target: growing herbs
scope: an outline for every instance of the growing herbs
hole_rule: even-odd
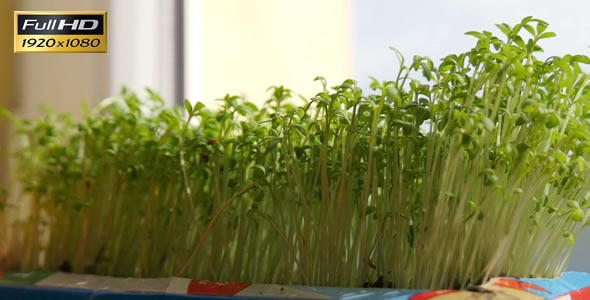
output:
[[[585,55],[569,55],[540,60],[534,54],[543,50],[537,43],[556,34],[546,30],[546,22],[528,17],[514,27],[501,23],[502,39],[489,32],[467,32],[478,41],[470,51],[445,57],[437,67],[429,58],[416,56],[409,63],[396,51],[401,64],[395,80],[372,83],[373,94],[364,93],[352,79],[330,89],[323,78],[317,78],[323,90],[300,106],[290,104],[291,90],[274,86],[271,97],[262,108],[233,95],[224,97],[220,111],[210,111],[198,102],[169,110],[154,92],[144,102],[125,89],[118,100],[103,103],[79,122],[51,112],[33,122],[15,119],[20,145],[14,155],[17,165],[15,176],[22,190],[13,189],[10,202],[0,197],[0,232],[22,251],[9,252],[20,269],[67,270],[119,276],[181,276],[213,280],[336,286],[382,286],[400,288],[431,288],[462,287],[497,276],[557,276],[567,265],[570,249],[588,219],[590,181],[589,88],[590,78],[579,66],[590,62]],[[8,218],[8,212],[27,216]]]

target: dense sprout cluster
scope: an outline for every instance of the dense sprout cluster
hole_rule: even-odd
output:
[[[501,39],[487,31],[467,33],[477,38],[476,47],[465,53],[445,57],[437,68],[427,57],[415,57],[408,66],[400,54],[400,72],[393,81],[373,82],[371,95],[363,92],[352,79],[330,89],[321,77],[322,91],[301,106],[290,104],[291,90],[274,86],[270,100],[261,108],[238,97],[226,96],[217,112],[208,110],[200,103],[170,110],[154,92],[146,102],[125,90],[118,100],[105,103],[78,122],[50,113],[34,122],[16,120],[21,143],[16,153],[17,173],[22,192],[14,191],[14,203],[0,206],[0,221],[12,220],[0,234],[9,235],[23,269],[65,270],[122,276],[183,276],[213,280],[337,286],[388,286],[400,288],[443,288],[479,282],[493,276],[556,276],[566,267],[569,250],[587,220],[589,181],[590,78],[579,66],[590,62],[586,56],[572,55],[539,60],[533,54],[542,50],[536,42],[555,35],[546,31],[547,23],[528,17],[515,26],[497,25],[506,37]],[[26,209],[26,218],[14,221],[6,216]]]

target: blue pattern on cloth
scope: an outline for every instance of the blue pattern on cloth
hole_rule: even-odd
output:
[[[534,289],[527,289],[531,292],[549,299],[568,293],[585,288],[590,286],[590,274],[581,272],[566,272],[559,277],[554,279],[528,278],[515,278],[520,281],[537,285],[550,292],[550,294]]]

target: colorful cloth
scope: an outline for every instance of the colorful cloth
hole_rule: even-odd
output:
[[[351,288],[292,286],[269,284],[234,283],[178,278],[118,278],[105,276],[42,272],[29,272],[27,273],[0,273],[0,299],[37,299],[42,298],[110,300],[117,299],[210,299],[214,300],[231,299],[337,299],[345,300],[370,299],[405,300],[488,299],[546,299],[565,300],[590,299],[590,273],[568,272],[555,279],[513,278],[495,278],[475,289],[465,290],[400,290],[380,288]]]

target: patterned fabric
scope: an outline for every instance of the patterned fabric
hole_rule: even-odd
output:
[[[567,300],[590,299],[590,273],[568,272],[555,279],[515,278],[495,278],[477,288],[468,290],[401,290],[378,288],[340,288],[241,283],[218,282],[180,278],[118,278],[104,276],[41,272],[15,273],[4,273],[0,272],[0,299],[34,299],[43,298],[78,299],[103,299],[108,300],[137,298],[178,299],[210,299],[214,300],[229,299],[340,299],[344,300],[361,299],[413,300],[478,299],[544,299]]]

